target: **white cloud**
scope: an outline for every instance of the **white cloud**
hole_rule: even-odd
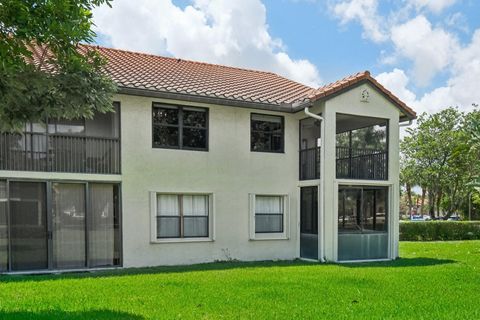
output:
[[[433,28],[431,24],[425,16],[420,15],[403,24],[394,26],[391,31],[391,38],[396,50],[396,54],[405,57],[413,62],[413,74],[416,84],[420,86],[426,86],[437,73],[443,71],[451,62],[459,47],[457,39],[453,34],[447,32],[441,28]]]
[[[416,100],[416,95],[410,90],[407,87],[409,83],[409,79],[403,70],[396,68],[390,72],[385,72],[380,74],[375,77],[375,79],[393,93],[404,102],[408,105],[413,105]]]
[[[272,38],[268,30],[265,7],[260,0],[213,1],[203,0],[195,0],[183,9],[173,4],[171,0],[117,0],[112,3],[113,8],[101,7],[94,11],[94,19],[97,33],[109,39],[113,47],[159,54],[168,54],[181,58],[270,71],[275,72],[302,83],[313,86],[319,86],[321,79],[317,68],[307,60],[291,58],[286,52],[281,40]]]
[[[444,10],[445,9],[451,6],[457,2],[457,0],[408,0],[408,4],[409,3],[414,6],[418,10],[425,8],[429,10],[434,13],[438,14]]]
[[[480,29],[477,29],[473,35],[472,40],[469,45],[462,49],[455,56],[452,68],[452,75],[445,86],[437,88],[431,92],[426,94],[421,100],[421,104],[429,107],[429,109],[440,109],[449,106],[458,106],[463,109],[471,109],[471,103],[480,103],[480,87],[479,83],[480,75]]]
[[[462,110],[472,110],[472,103],[480,103],[480,88],[478,80],[480,77],[480,28],[475,32],[469,45],[459,49],[453,58],[452,65],[450,68],[451,76],[444,86],[438,87],[426,93],[421,97],[416,97],[414,93],[409,89],[409,79],[406,73],[400,69],[394,69],[393,71],[380,74],[375,78],[382,84],[419,113],[426,112],[433,113],[450,106],[454,106],[458,107]]]
[[[362,26],[364,31],[363,36],[376,42],[381,42],[387,40],[387,34],[382,28],[385,22],[381,16],[379,16],[377,11],[378,5],[378,0],[347,0],[345,1],[337,2],[329,7],[340,20],[342,24],[346,24],[352,21],[358,21]]]

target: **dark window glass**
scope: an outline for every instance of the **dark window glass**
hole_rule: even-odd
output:
[[[179,134],[179,128],[177,127],[155,126],[154,125],[153,132],[153,136],[154,146],[158,146],[177,147],[179,146],[178,136]]]
[[[382,187],[376,188],[339,188],[338,213],[338,230],[342,233],[360,233],[387,232],[387,188]]]
[[[318,191],[317,187],[302,187],[301,190],[301,220],[300,229],[301,233],[318,234]]]
[[[153,127],[153,147],[158,147],[200,150],[206,150],[208,143],[208,116],[207,109],[176,106],[154,106],[152,115]]]
[[[206,115],[206,111],[203,109],[183,108],[183,125],[186,126],[191,127],[202,128],[206,129],[207,121]]]
[[[206,130],[198,129],[192,129],[184,128],[183,131],[183,145],[184,147],[193,148],[206,148],[206,140],[207,142]]]
[[[43,269],[48,268],[47,241],[47,228],[46,191],[46,187],[44,183],[32,182],[10,182],[10,229],[11,259],[12,271]]]
[[[258,114],[251,114],[251,151],[264,152],[284,152],[284,122],[283,117],[279,116],[264,115]]]
[[[8,223],[7,225],[8,220],[7,215],[8,215],[7,206],[7,192],[6,181],[0,181],[0,271],[6,271],[8,266]]]
[[[177,108],[159,107],[155,107],[153,111],[153,120],[155,124],[166,125],[166,124],[170,125],[174,125],[178,126],[179,113],[179,109]]]

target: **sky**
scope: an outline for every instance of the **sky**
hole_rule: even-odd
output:
[[[472,110],[472,103],[480,103],[480,0],[222,0],[114,0],[111,8],[103,5],[93,11],[97,44],[110,47],[206,62],[270,71],[313,87],[318,87],[363,70],[369,70],[376,79],[419,113],[433,113],[451,105],[466,111]]]

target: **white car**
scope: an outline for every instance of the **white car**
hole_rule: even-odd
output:
[[[423,216],[421,215],[413,215],[410,217],[410,221],[425,221]]]

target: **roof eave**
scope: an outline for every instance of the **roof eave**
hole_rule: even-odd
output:
[[[321,101],[326,101],[331,99],[352,89],[367,83],[371,84],[375,89],[379,93],[383,96],[399,109],[402,113],[399,118],[400,122],[410,120],[414,120],[417,118],[416,113],[411,112],[397,101],[396,101],[388,94],[384,91],[385,89],[379,85],[377,81],[372,81],[371,77],[366,77],[357,81],[356,81],[344,86],[340,89],[336,90],[329,94],[322,95],[313,99],[309,99],[309,101],[293,106],[293,112],[298,112],[303,110],[307,106],[311,106],[314,102]]]
[[[289,113],[293,113],[293,109],[291,104],[276,104],[257,102],[246,101],[224,98],[195,95],[184,93],[177,93],[154,90],[127,87],[123,86],[118,86],[118,94],[122,94],[129,95],[146,97],[167,99],[172,100],[177,100],[209,104],[229,106],[234,106],[248,108]]]

